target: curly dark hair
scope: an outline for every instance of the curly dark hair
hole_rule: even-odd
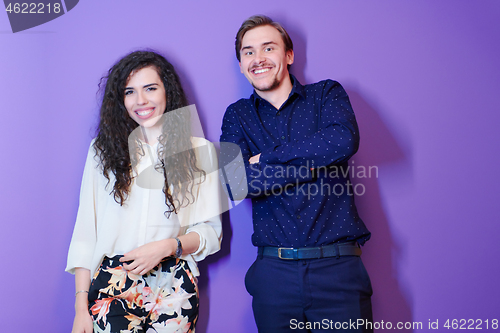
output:
[[[100,81],[99,90],[103,94],[97,136],[93,144],[104,176],[110,182],[110,171],[115,177],[112,193],[116,202],[123,205],[127,198],[134,178],[133,169],[144,154],[144,149],[139,135],[130,135],[142,131],[133,131],[139,126],[129,115],[124,103],[125,90],[130,74],[146,67],[152,67],[156,70],[164,85],[166,97],[166,107],[164,116],[168,114],[167,121],[163,121],[162,132],[159,138],[158,152],[159,162],[154,168],[159,171],[163,170],[164,180],[163,190],[168,209],[165,213],[169,215],[194,201],[193,188],[195,179],[205,177],[207,173],[197,167],[195,154],[192,148],[189,111],[185,109],[177,110],[188,105],[186,96],[174,67],[164,57],[153,51],[137,51],[129,54],[117,62]]]

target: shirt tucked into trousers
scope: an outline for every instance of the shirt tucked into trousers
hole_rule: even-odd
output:
[[[253,228],[252,243],[258,247],[305,248],[354,241],[362,245],[370,238],[370,233],[359,216],[354,201],[354,193],[349,175],[354,167],[349,160],[359,147],[359,135],[357,123],[347,93],[337,81],[327,80],[303,86],[291,75],[293,87],[288,98],[278,110],[255,92],[247,99],[242,99],[229,106],[224,116],[221,139],[221,166],[227,172],[224,176],[228,193],[234,201],[252,197]],[[347,321],[361,318],[368,321],[372,318],[370,297],[372,293],[369,277],[359,257],[351,256],[291,261],[259,256],[248,272],[246,278],[247,289],[253,297],[254,316],[260,332],[291,332],[291,320],[302,321]],[[228,147],[240,148],[244,168],[228,171],[235,154]],[[259,163],[249,164],[248,159],[261,153]],[[360,327],[357,331],[371,331]],[[318,332],[326,332],[323,326]]]

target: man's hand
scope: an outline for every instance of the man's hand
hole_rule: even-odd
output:
[[[126,270],[138,275],[144,275],[158,265],[162,259],[169,256],[173,256],[177,248],[177,243],[175,239],[165,239],[167,240],[158,241],[145,244],[125,254],[120,260],[120,262],[127,262],[131,261],[131,263],[124,263],[123,266]]]
[[[256,155],[251,157],[249,160],[250,164],[254,164],[259,162],[260,157],[261,153],[260,153]]]

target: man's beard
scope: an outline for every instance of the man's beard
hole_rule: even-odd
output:
[[[252,81],[252,86],[253,86],[255,90],[263,92],[270,91],[276,88],[280,85],[280,81],[276,78],[278,77],[274,77],[274,80],[270,86],[262,88],[257,87]]]

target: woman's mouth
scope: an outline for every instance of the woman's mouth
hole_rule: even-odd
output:
[[[155,108],[153,107],[151,108],[142,109],[136,110],[134,111],[138,117],[143,119],[146,118],[147,118],[154,112]]]

